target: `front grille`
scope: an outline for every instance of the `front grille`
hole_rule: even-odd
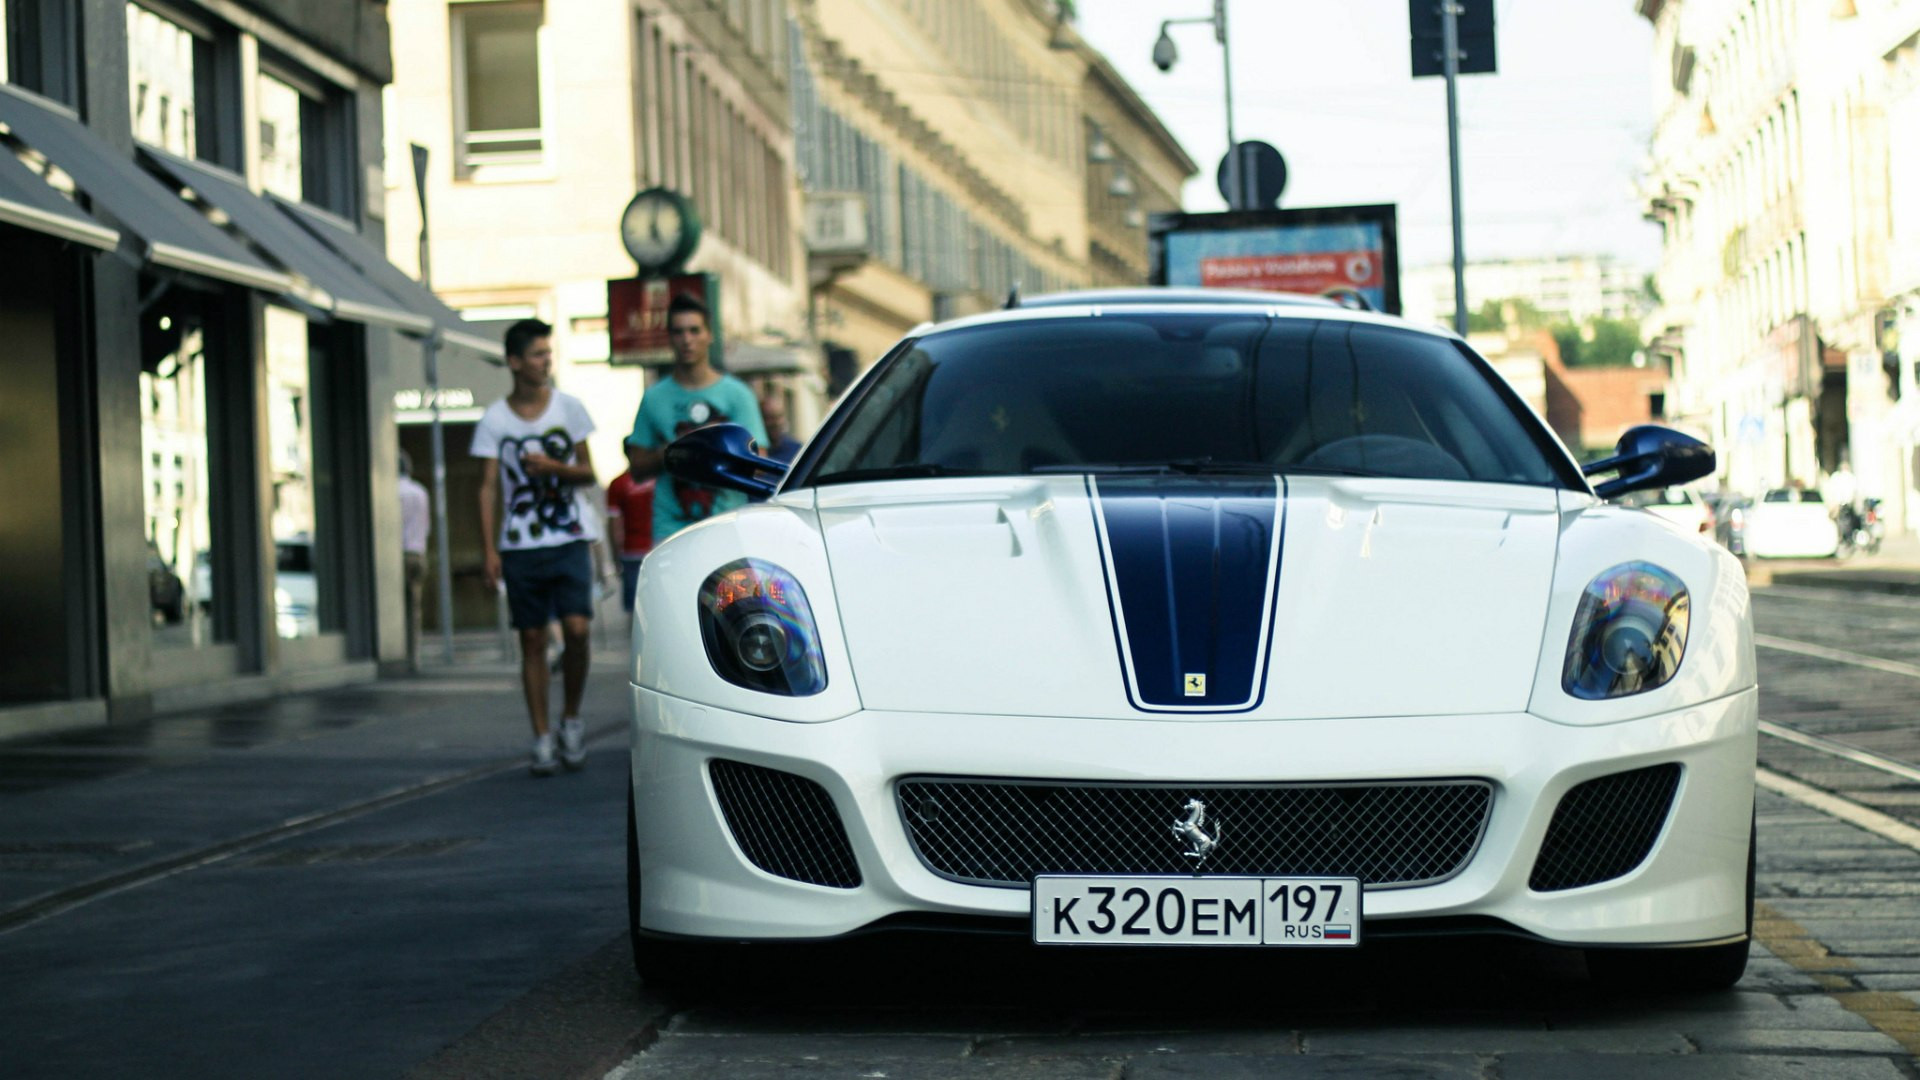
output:
[[[1566,890],[1627,875],[1647,857],[1668,816],[1681,773],[1679,764],[1666,764],[1608,775],[1578,784],[1565,795],[1555,811],[1529,879],[1530,889],[1541,892]]]
[[[842,821],[827,791],[817,782],[786,772],[717,758],[709,764],[709,772],[724,818],[737,844],[752,864],[775,876],[836,888],[855,888],[862,880]]]
[[[1206,829],[1219,844],[1198,867],[1208,874],[1353,876],[1370,886],[1409,886],[1437,882],[1460,872],[1478,846],[1492,802],[1491,785],[1479,780],[1379,783],[1210,785],[1086,783],[912,777],[897,786],[898,807],[915,852],[935,875],[967,883],[1022,887],[1038,874],[1182,874],[1197,870],[1173,828],[1190,798],[1206,804]]]

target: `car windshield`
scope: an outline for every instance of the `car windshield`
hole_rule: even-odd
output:
[[[930,334],[893,355],[870,389],[853,402],[800,483],[822,484],[878,478],[1120,471],[1265,471],[1571,485],[1552,459],[1544,432],[1453,343],[1427,333],[1342,320],[1268,317],[1265,312],[1101,314],[983,325]]]

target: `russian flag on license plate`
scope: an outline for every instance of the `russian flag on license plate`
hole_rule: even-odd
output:
[[[1324,933],[1324,939],[1338,941],[1351,940],[1352,936],[1351,925],[1326,925]]]

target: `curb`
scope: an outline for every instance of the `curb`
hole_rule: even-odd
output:
[[[1805,571],[1791,570],[1765,573],[1770,582],[1755,582],[1804,587],[1887,593],[1897,595],[1920,596],[1920,571],[1843,570]],[[1750,569],[1750,582],[1758,576]]]

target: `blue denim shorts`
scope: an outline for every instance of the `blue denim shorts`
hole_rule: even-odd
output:
[[[521,630],[536,629],[564,616],[592,617],[593,611],[592,558],[588,541],[575,541],[563,545],[501,552],[502,575],[505,582],[513,628]]]

